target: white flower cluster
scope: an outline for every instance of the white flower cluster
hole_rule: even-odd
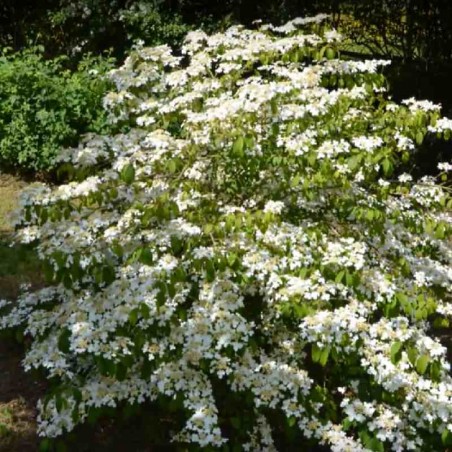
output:
[[[443,133],[446,131],[452,131],[452,120],[448,118],[441,118],[433,125],[428,126],[428,130],[432,132]]]
[[[88,136],[78,148],[63,151],[61,158],[70,181],[57,187],[35,186],[24,193],[17,217],[18,241],[36,241],[51,286],[33,293],[25,292],[14,305],[0,300],[0,329],[22,326],[32,342],[24,360],[25,368],[43,368],[60,383],[49,397],[39,403],[39,431],[42,436],[56,437],[85,421],[95,409],[170,399],[186,414],[186,425],[171,439],[199,446],[222,447],[226,442],[241,439],[244,450],[276,450],[285,431],[273,419],[285,419],[297,440],[324,445],[334,451],[400,450],[439,450],[442,440],[447,443],[452,422],[452,381],[445,348],[435,336],[434,324],[444,325],[452,315],[452,225],[450,191],[430,176],[417,181],[408,174],[390,177],[402,159],[426,133],[446,127],[449,120],[439,118],[439,108],[427,101],[408,100],[400,107],[383,96],[384,78],[378,71],[387,61],[345,61],[333,58],[340,35],[319,25],[324,15],[295,20],[281,27],[263,26],[254,31],[235,26],[222,33],[189,32],[180,57],[165,46],[133,49],[123,66],[110,74],[117,88],[104,99],[112,121],[127,123],[129,132],[106,137]],[[438,169],[448,172],[451,165],[443,162]]]

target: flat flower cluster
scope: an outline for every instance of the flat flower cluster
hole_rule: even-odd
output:
[[[185,424],[171,439],[201,447],[237,447],[243,450],[284,450],[293,440],[298,446],[322,444],[334,451],[440,450],[452,441],[452,380],[445,347],[438,340],[434,329],[448,327],[452,311],[452,216],[448,162],[440,163],[438,179],[429,175],[417,181],[401,170],[429,133],[439,140],[450,134],[451,121],[440,117],[439,107],[427,101],[408,100],[396,105],[385,92],[386,81],[379,69],[389,62],[340,60],[340,35],[324,25],[325,16],[294,20],[281,27],[263,25],[254,31],[235,26],[222,33],[190,32],[177,56],[166,46],[134,49],[121,67],[110,74],[117,88],[104,99],[112,120],[129,132],[111,136],[88,136],[80,147],[63,151],[60,166],[70,181],[58,187],[34,186],[23,195],[17,218],[18,240],[36,242],[50,285],[34,293],[25,292],[14,305],[0,301],[0,328],[21,327],[32,342],[23,363],[27,369],[44,368],[57,385],[39,405],[39,434],[48,437],[60,436],[104,409],[171,399],[185,416]]]

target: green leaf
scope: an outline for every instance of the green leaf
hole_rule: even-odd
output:
[[[62,394],[57,394],[55,400],[55,405],[58,412],[62,412],[61,411],[63,408],[63,399],[61,395]]]
[[[239,136],[234,142],[232,150],[233,150],[233,155],[240,157],[242,157],[244,154],[244,140],[243,136]]]
[[[383,160],[382,165],[383,171],[386,176],[390,175],[392,172],[392,164],[389,159],[388,160],[387,158]]]
[[[436,239],[444,239],[445,235],[446,229],[445,223],[441,222],[440,222],[437,227],[434,235]]]
[[[444,446],[452,446],[452,432],[448,429],[447,428],[442,432],[441,436],[441,440]]]
[[[313,344],[311,349],[311,353],[312,361],[316,363],[317,362],[319,362],[320,358],[321,348],[314,344]]]
[[[68,450],[66,445],[62,440],[58,440],[56,444],[55,451],[56,452],[67,452],[67,450]]]
[[[241,426],[241,419],[238,417],[232,417],[231,420],[231,424],[235,429],[239,430]]]
[[[232,267],[237,260],[237,255],[234,253],[229,253],[227,256],[228,265]]]
[[[129,322],[132,326],[136,325],[136,324],[138,320],[138,310],[139,309],[135,308],[129,314],[128,318]]]
[[[60,351],[64,353],[68,353],[70,349],[70,340],[71,334],[70,330],[66,329],[60,334],[60,335],[58,339],[58,347]]]
[[[416,370],[422,375],[424,374],[427,369],[428,366],[430,361],[430,357],[428,355],[422,354],[424,355],[419,356],[416,362]]]
[[[336,53],[335,50],[330,47],[328,47],[325,52],[325,57],[329,60],[331,60],[335,58],[336,57]]]
[[[301,178],[301,176],[300,175],[296,175],[291,181],[290,183],[290,187],[293,188],[294,188],[299,185]]]
[[[350,419],[346,418],[342,423],[343,430],[346,431],[350,429],[352,427],[353,423]]]
[[[39,452],[50,452],[52,448],[53,441],[49,438],[44,438],[39,444]]]
[[[212,261],[210,260],[209,259],[206,263],[205,269],[206,269],[207,280],[210,282],[211,282],[214,280],[215,276],[215,267]]]
[[[209,224],[205,224],[203,228],[203,232],[208,235],[212,233],[214,229],[214,226],[215,225],[207,223]]]
[[[121,180],[122,180],[128,185],[129,185],[134,181],[135,177],[135,170],[133,165],[131,164],[127,164],[121,171],[120,176]]]
[[[401,351],[403,344],[402,342],[398,341],[397,341],[392,344],[390,354],[392,363],[395,364],[400,361],[401,357]]]
[[[415,365],[418,354],[417,349],[414,347],[409,347],[408,349],[407,347],[407,352],[408,358],[411,363],[413,366]]]
[[[181,240],[176,236],[171,236],[170,240],[171,244],[172,251],[177,255],[183,248],[183,244]]]
[[[345,275],[345,272],[346,271],[342,270],[336,275],[335,280],[336,283],[341,283]]]
[[[150,249],[146,247],[142,249],[139,257],[139,261],[144,264],[147,265],[152,265],[153,261],[153,255]]]
[[[113,267],[109,266],[104,266],[102,270],[102,280],[107,284],[111,284],[115,279],[115,272]]]
[[[75,388],[72,389],[72,394],[76,403],[80,403],[82,400],[82,393],[79,389]]]
[[[366,446],[370,448],[372,451],[379,452],[384,452],[384,444],[378,438],[374,437],[373,437]]]
[[[292,416],[287,419],[287,423],[289,427],[293,427],[296,423],[297,421],[296,417]]]
[[[320,347],[315,344],[313,344],[311,349],[312,359],[313,362],[318,362],[323,368],[326,364],[330,353],[330,347]]]
[[[350,287],[352,287],[354,284],[354,280],[353,276],[349,271],[345,271],[345,275],[346,285]]]
[[[420,131],[419,130],[416,134],[415,138],[416,144],[421,145],[424,139],[424,134]]]
[[[441,377],[441,365],[438,361],[434,361],[436,362],[431,363],[430,368],[430,374],[433,381],[438,382],[440,381]]]
[[[319,360],[319,364],[323,367],[326,365],[330,352],[330,347],[326,347],[324,348],[323,348],[320,354]]]
[[[47,283],[51,283],[53,281],[54,275],[54,270],[53,266],[49,261],[45,261],[42,267],[44,273],[45,279]]]
[[[174,174],[175,173],[177,169],[177,165],[175,160],[172,159],[171,161],[170,159],[167,165],[168,171],[172,174]]]
[[[405,293],[399,292],[395,294],[397,299],[402,305],[407,303],[408,302],[408,298]]]
[[[116,378],[120,381],[124,381],[126,377],[128,368],[122,363],[117,363],[116,368]]]

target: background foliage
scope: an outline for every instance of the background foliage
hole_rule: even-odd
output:
[[[0,59],[0,162],[3,168],[42,171],[47,171],[53,169],[55,157],[62,147],[76,145],[81,134],[89,132],[103,132],[106,126],[106,115],[102,109],[102,99],[110,83],[102,75],[113,66],[110,58],[103,58],[86,55],[79,63],[75,71],[70,71],[64,67],[66,57],[60,57],[50,60],[45,60],[42,54],[43,48],[34,47],[15,53],[4,52]]]

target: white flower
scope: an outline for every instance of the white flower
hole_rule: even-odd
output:
[[[441,171],[448,172],[452,171],[452,164],[447,162],[440,162],[442,163],[438,163],[438,169]]]
[[[411,175],[404,173],[398,177],[399,182],[404,183],[412,181],[413,179]]]
[[[264,212],[268,213],[281,214],[284,208],[284,203],[280,201],[275,201],[271,200],[266,203],[264,208]]]

